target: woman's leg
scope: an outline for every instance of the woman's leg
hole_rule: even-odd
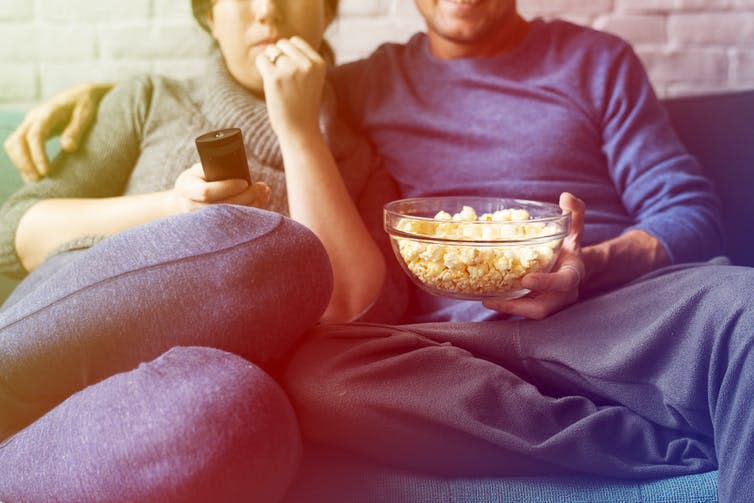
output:
[[[719,458],[721,494],[733,502],[731,488],[736,476],[744,487],[754,487],[754,478],[747,461],[754,449],[754,356],[750,347],[754,338],[754,308],[747,292],[754,291],[754,269],[708,265],[670,270],[610,294],[584,302],[542,321],[418,325],[399,327],[372,325],[321,326],[295,353],[283,379],[306,436],[395,464],[447,474],[494,474],[555,473],[570,470],[625,477],[658,477],[715,469]]]
[[[0,313],[0,430],[0,439],[7,435],[12,420],[20,427],[74,392],[118,372],[129,370],[177,345],[211,346],[236,353],[261,366],[272,365],[288,351],[296,339],[318,321],[329,300],[332,279],[328,258],[323,246],[308,229],[278,214],[238,206],[220,205],[156,222],[111,237],[73,259],[11,300]]]
[[[32,424],[0,445],[0,501],[138,502],[245,501],[275,502],[281,499],[297,470],[301,453],[301,441],[294,413],[286,396],[277,383],[262,370],[240,357],[211,348],[181,347],[172,349],[157,359],[128,372],[115,375],[72,396]]]

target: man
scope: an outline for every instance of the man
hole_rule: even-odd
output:
[[[453,193],[515,197],[556,202],[561,192],[573,193],[587,203],[582,246],[569,246],[566,264],[551,274],[526,277],[533,296],[512,301],[459,302],[416,293],[409,320],[420,322],[454,321],[400,326],[322,326],[296,351],[284,379],[306,436],[394,464],[444,474],[478,475],[583,472],[622,477],[662,477],[720,468],[720,501],[751,501],[754,478],[747,462],[752,452],[752,362],[749,351],[754,333],[753,305],[740,293],[754,288],[753,270],[703,262],[722,251],[718,203],[695,160],[686,153],[669,126],[642,67],[628,45],[614,37],[562,22],[526,21],[518,14],[514,0],[415,0],[427,26],[427,34],[414,36],[406,45],[384,45],[367,59],[340,67],[332,74],[338,95],[352,125],[371,140],[406,197]],[[560,201],[578,212],[578,202],[566,196]],[[535,320],[503,319],[515,314]]]
[[[754,421],[749,404],[754,393],[754,370],[750,353],[754,322],[751,303],[740,294],[754,287],[753,270],[706,262],[722,250],[718,204],[697,163],[686,153],[671,130],[641,65],[629,46],[614,37],[562,22],[526,21],[518,14],[514,0],[415,0],[428,28],[404,45],[385,45],[367,59],[337,68],[332,74],[343,110],[353,127],[370,138],[406,197],[452,193],[504,196],[559,202],[579,219],[585,202],[583,237],[576,231],[554,273],[528,276],[525,284],[534,294],[514,301],[458,302],[415,293],[408,321],[425,323],[399,326],[337,325],[318,327],[293,356],[283,380],[307,437],[394,464],[438,473],[479,475],[583,472],[622,477],[663,477],[720,468],[720,501],[751,501],[754,476],[748,466]]]

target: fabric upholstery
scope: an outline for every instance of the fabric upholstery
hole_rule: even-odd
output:
[[[705,168],[705,172],[715,183],[716,191],[722,200],[725,228],[728,238],[726,252],[733,262],[740,265],[754,266],[754,198],[751,194],[754,183],[754,98],[754,90],[741,92],[670,99],[664,102],[672,124],[689,151],[697,157]]]
[[[8,196],[19,187],[22,183],[21,179],[18,173],[12,166],[4,150],[0,147],[0,204],[5,201]],[[12,110],[2,110],[0,113],[0,140],[4,141],[18,124],[22,121],[23,115],[20,111]],[[18,282],[0,274],[0,304],[10,293]]]
[[[552,477],[473,479],[446,479],[399,471],[309,444],[305,448],[303,465],[296,482],[289,492],[286,503],[330,501],[349,502],[494,502],[572,502],[601,501],[668,503],[682,502],[697,503],[716,503],[717,472],[652,481],[623,481],[586,476],[558,478]],[[690,151],[700,159],[722,199],[728,236],[727,252],[736,264],[754,266],[754,199],[749,194],[754,184],[754,102],[754,90],[736,93],[671,99],[664,102],[676,130]],[[21,183],[4,153],[0,153],[0,202]],[[0,112],[0,138],[4,138],[20,120],[21,114],[8,110]],[[5,297],[15,283],[0,278],[0,299]]]

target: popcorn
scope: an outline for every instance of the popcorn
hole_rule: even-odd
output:
[[[522,292],[521,280],[527,273],[548,270],[562,242],[562,233],[552,224],[530,221],[529,213],[523,209],[505,209],[479,216],[472,207],[464,206],[460,212],[452,215],[444,211],[437,212],[433,221],[400,220],[396,227],[403,232],[439,239],[436,243],[404,238],[394,238],[399,252],[408,270],[421,282],[432,289],[439,290],[461,297],[476,297],[502,295],[506,292]],[[455,239],[472,240],[473,244],[456,245],[445,241]],[[509,240],[507,244],[499,244],[498,240]],[[543,238],[532,243],[527,241],[534,238]],[[521,241],[520,246],[514,241]]]

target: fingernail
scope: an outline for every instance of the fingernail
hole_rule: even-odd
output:
[[[62,148],[67,151],[74,149],[74,146],[73,141],[68,138],[64,137],[60,137],[60,143]]]
[[[527,289],[536,289],[537,285],[537,281],[533,278],[524,277],[521,281],[521,286]]]

